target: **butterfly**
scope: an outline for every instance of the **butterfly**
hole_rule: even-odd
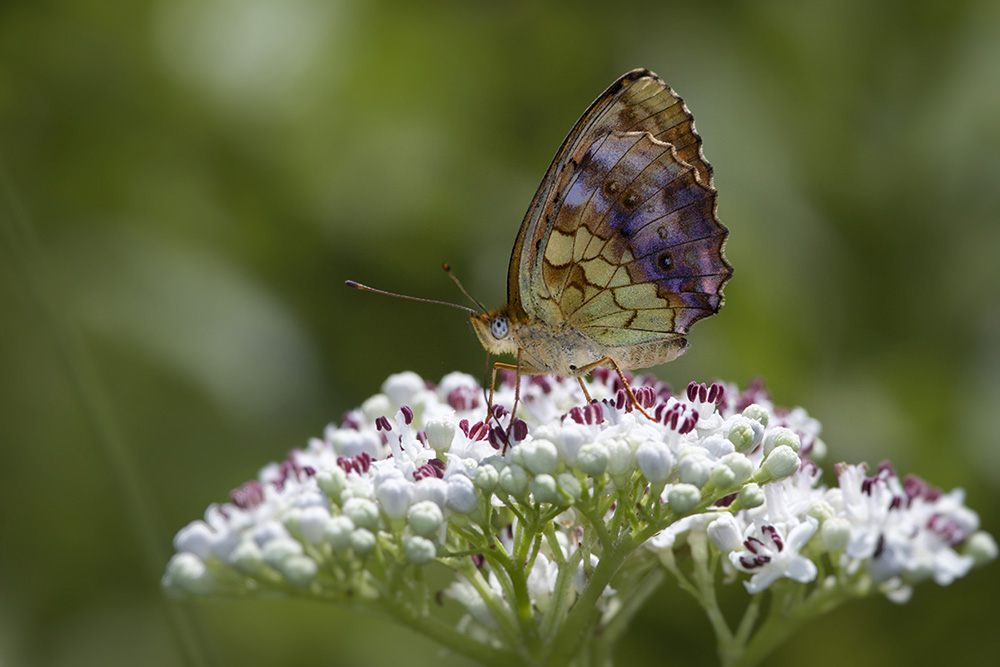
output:
[[[589,402],[582,378],[600,365],[617,371],[632,404],[645,414],[632,392],[622,371],[655,366],[672,360],[687,350],[687,334],[694,322],[717,313],[723,302],[722,288],[733,272],[722,251],[729,230],[716,217],[717,193],[712,184],[712,169],[704,157],[692,116],[683,102],[656,74],[639,68],[622,75],[589,106],[560,146],[527,211],[514,244],[508,270],[508,301],[503,307],[483,312],[470,310],[473,329],[488,353],[514,355],[516,364],[495,362],[492,373],[505,368],[521,374],[552,374],[577,377]]]

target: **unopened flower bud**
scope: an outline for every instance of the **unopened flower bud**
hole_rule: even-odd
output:
[[[417,374],[411,371],[407,371],[396,374],[390,375],[385,381],[381,387],[382,391],[393,405],[398,407],[408,403],[419,393],[425,389],[424,382],[422,378]]]
[[[499,483],[499,472],[496,467],[489,465],[482,465],[475,471],[475,485],[486,493],[492,493]]]
[[[362,412],[366,421],[370,423],[374,423],[376,419],[389,413],[392,411],[392,406],[388,397],[383,394],[377,394],[364,401],[361,407]]]
[[[743,417],[740,417],[735,419],[728,433],[728,438],[738,452],[747,453],[753,450],[760,443],[764,433],[764,428],[758,421]]]
[[[523,443],[516,448],[514,452],[519,452],[525,468],[533,474],[550,474],[555,472],[558,462],[558,454],[555,444],[547,440],[536,439]]]
[[[358,556],[366,556],[373,550],[376,544],[376,537],[374,533],[364,528],[358,528],[353,533],[351,537],[351,547]]]
[[[384,512],[392,519],[400,519],[404,517],[413,499],[414,489],[412,483],[402,478],[394,477],[385,480],[376,486],[376,496]]]
[[[447,482],[440,478],[436,477],[426,477],[412,484],[412,493],[411,504],[423,501],[430,501],[436,504],[440,507],[444,507],[447,501],[448,487]]]
[[[200,559],[205,560],[212,557],[212,544],[214,536],[212,529],[203,521],[198,520],[190,523],[179,531],[172,542],[177,552],[189,552],[195,555]]]
[[[734,503],[733,509],[750,509],[761,506],[765,501],[765,494],[758,484],[751,482],[741,488]]]
[[[539,474],[532,479],[530,485],[531,492],[536,502],[540,503],[563,504],[564,499],[559,492],[555,478],[548,474]]]
[[[233,551],[231,555],[231,562],[236,569],[248,575],[255,576],[259,574],[264,566],[263,557],[262,553],[256,542],[252,538],[242,539]]]
[[[343,551],[351,547],[351,536],[355,529],[355,525],[351,519],[344,515],[332,517],[327,523],[324,530],[324,539],[330,544],[334,551]]]
[[[657,484],[666,481],[673,469],[674,458],[672,453],[666,445],[660,442],[647,441],[640,444],[635,453],[635,458],[638,465],[643,474],[650,483]]]
[[[406,515],[408,526],[418,535],[425,537],[433,536],[439,532],[444,521],[443,513],[439,505],[431,501],[424,500],[413,504],[408,510]]]
[[[711,465],[701,450],[693,449],[687,449],[679,458],[678,466],[681,480],[686,483],[701,488],[707,482],[711,469]]]
[[[346,486],[347,474],[341,467],[330,467],[319,471],[315,476],[317,484],[322,492],[331,499],[334,503],[339,505],[341,502],[341,494]]]
[[[774,448],[782,445],[787,446],[797,453],[801,447],[801,438],[791,430],[785,427],[776,427],[766,432],[763,442],[763,452],[766,457]]]
[[[297,511],[290,514],[290,522],[294,524],[304,541],[310,544],[319,544],[324,538],[324,529],[330,517],[330,512],[325,507],[317,506],[310,506]]]
[[[414,535],[404,536],[403,543],[404,553],[408,561],[413,564],[418,566],[425,565],[433,561],[436,557],[436,545],[430,540],[420,536]]]
[[[500,473],[499,482],[501,488],[510,495],[519,498],[523,497],[527,491],[529,482],[529,477],[526,471],[520,465],[512,464],[504,468]]]
[[[838,553],[846,549],[851,533],[851,523],[847,519],[839,517],[833,517],[823,521],[820,530],[820,534],[824,547],[831,552]]]
[[[217,585],[215,578],[202,560],[192,553],[186,552],[173,555],[168,563],[164,577],[164,586],[180,590],[193,595],[211,595],[215,590]]]
[[[378,506],[372,501],[368,499],[355,497],[345,501],[342,509],[345,515],[348,516],[355,526],[362,528],[375,529],[378,525]]]
[[[279,538],[269,542],[262,548],[262,556],[265,563],[274,568],[281,571],[284,561],[291,557],[301,555],[303,551],[302,543],[290,538]]]
[[[557,480],[560,490],[567,495],[573,500],[579,500],[582,494],[582,486],[580,482],[572,473],[566,472],[559,474]]]
[[[734,485],[735,481],[735,475],[729,467],[721,463],[719,463],[712,467],[709,477],[706,483],[706,487],[714,489],[726,489]]]
[[[742,416],[760,423],[763,427],[767,426],[769,419],[769,414],[767,410],[761,406],[755,403],[748,406],[741,412]]]
[[[760,468],[754,476],[754,481],[760,484],[781,480],[795,473],[798,469],[801,463],[796,453],[788,446],[782,445],[774,448],[764,460]]]
[[[301,588],[308,586],[314,579],[318,571],[318,565],[313,559],[303,555],[296,555],[288,558],[283,561],[281,565],[280,570],[289,584],[294,587]]]
[[[743,454],[737,453],[732,453],[723,457],[719,462],[728,467],[733,473],[733,484],[740,485],[744,483],[750,479],[753,473],[754,468],[753,464],[748,457]]]
[[[687,514],[693,510],[698,504],[701,499],[701,493],[699,488],[693,485],[681,483],[672,486],[668,494],[668,500],[671,510],[678,514],[683,515]]]
[[[743,540],[742,532],[736,520],[731,514],[726,513],[722,513],[707,526],[707,534],[712,543],[724,554],[734,550],[742,548]]]
[[[578,450],[576,458],[576,464],[582,472],[593,477],[597,477],[603,474],[607,467],[609,457],[607,448],[598,443],[589,443],[584,445]]]
[[[453,475],[447,479],[447,494],[446,507],[450,510],[462,514],[468,514],[474,511],[478,505],[478,498],[475,485],[471,479],[464,475]]]
[[[998,548],[996,540],[990,534],[983,531],[977,531],[970,536],[965,543],[963,551],[972,557],[975,565],[980,566],[984,565],[996,559],[998,555]]]
[[[634,456],[632,448],[626,440],[619,438],[613,438],[605,441],[605,447],[608,453],[607,467],[606,469],[607,473],[613,476],[618,476],[629,472],[633,469],[634,461]]]
[[[424,430],[427,438],[427,443],[440,457],[449,451],[452,445],[456,431],[456,428],[453,422],[441,419],[432,419],[426,425]]]

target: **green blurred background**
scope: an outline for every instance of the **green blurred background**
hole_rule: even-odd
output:
[[[473,294],[493,306],[504,300],[506,265],[519,222],[554,151],[581,112],[617,76],[634,67],[652,68],[683,96],[696,117],[720,195],[719,215],[732,231],[726,253],[736,269],[722,314],[696,326],[689,354],[655,373],[680,387],[693,380],[766,378],[778,403],[803,405],[823,421],[831,460],[891,461],[945,488],[963,486],[988,531],[1000,534],[1000,350],[1000,3],[989,0],[804,3],[384,2],[299,0],[79,0],[0,4],[0,366],[0,665],[174,665],[184,662],[157,585],[173,533],[234,487],[376,391],[388,373],[411,369],[434,381],[453,369],[481,374],[485,357],[461,313],[346,290],[345,278],[428,297],[462,300],[438,266],[448,260]],[[999,646],[983,628],[1000,592],[996,566],[944,588],[925,583],[905,607],[874,598],[841,609],[798,634],[774,658],[774,665],[991,663]],[[193,612],[213,656],[222,664],[467,665],[407,631],[336,608],[300,602],[258,601],[202,605]],[[621,660],[712,662],[713,643],[702,612],[669,585],[652,600],[621,648]],[[140,521],[161,551],[146,558],[129,514],[135,510],[92,424],[103,415],[136,467],[131,483],[152,502]],[[34,230],[40,254],[24,238],[24,224]]]

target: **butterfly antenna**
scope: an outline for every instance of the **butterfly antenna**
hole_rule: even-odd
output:
[[[480,302],[476,299],[466,290],[457,277],[452,271],[450,265],[447,263],[443,263],[442,266],[443,269],[458,287],[461,292],[468,298],[479,306],[483,313],[487,313],[488,309]]]
[[[466,306],[443,301],[404,295],[374,288],[369,286],[364,285],[351,280],[346,280],[345,285],[351,288],[399,298],[409,300],[448,306],[466,311],[473,314],[477,314],[475,310]]]

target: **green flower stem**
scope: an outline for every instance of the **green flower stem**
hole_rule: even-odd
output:
[[[394,604],[386,598],[385,604],[364,605],[369,611],[381,616],[386,616],[412,629],[416,632],[432,639],[460,654],[484,665],[495,667],[509,667],[520,663],[522,658],[513,652],[484,644],[463,634],[456,632],[454,626],[437,620],[414,609],[409,605]]]
[[[654,561],[628,596],[623,596],[624,602],[605,625],[600,638],[600,644],[606,646],[608,651],[615,645],[622,634],[628,629],[628,625],[632,619],[641,609],[650,596],[659,589],[666,577],[664,571],[656,566]]]
[[[565,620],[573,601],[572,583],[575,572],[583,557],[583,552],[577,549],[568,561],[564,561],[559,568],[556,582],[554,587],[550,605],[543,617],[540,627],[540,633],[542,637],[550,637]]]
[[[823,586],[821,582],[802,600],[795,606],[792,614],[783,613],[790,596],[795,597],[802,592],[800,588],[793,584],[771,587],[772,601],[772,612],[759,627],[740,658],[732,662],[723,664],[751,667],[760,663],[778,646],[809,621],[832,610],[851,599],[862,597],[869,588],[869,583],[860,577],[853,582],[841,582],[836,586]]]
[[[576,601],[567,617],[566,621],[553,639],[550,651],[544,662],[548,665],[560,665],[567,664],[573,655],[588,644],[588,630],[597,620],[597,602],[614,576],[633,553],[638,548],[658,530],[648,528],[638,533],[624,538],[604,553],[580,596]]]

